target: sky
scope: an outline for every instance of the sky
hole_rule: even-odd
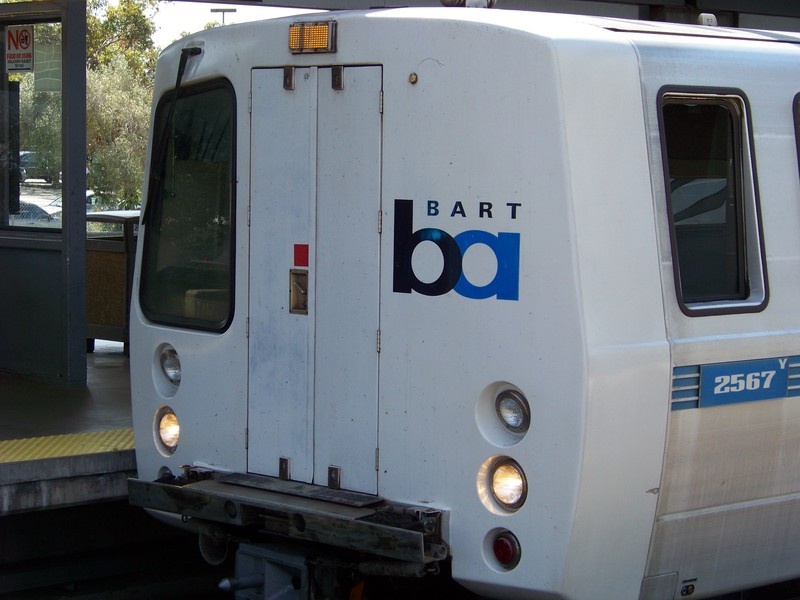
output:
[[[212,13],[210,9],[236,9],[236,12],[224,14],[225,24],[239,23],[301,12],[296,9],[256,6],[248,6],[202,2],[173,1],[160,1],[158,12],[155,17],[156,32],[153,37],[154,43],[158,48],[162,49],[181,37],[182,32],[191,33],[203,29],[207,23],[216,21],[222,23],[223,13]]]

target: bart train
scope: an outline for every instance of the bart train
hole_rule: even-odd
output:
[[[492,598],[701,598],[800,576],[800,186],[797,120],[800,109],[800,35],[528,12],[409,8],[315,14],[205,30],[173,44],[159,56],[131,321],[131,372],[138,478],[130,481],[130,501],[196,532],[207,560],[221,562],[229,544],[237,547],[235,573],[223,584],[242,598],[381,598],[380,583],[405,577],[423,590],[444,580]]]

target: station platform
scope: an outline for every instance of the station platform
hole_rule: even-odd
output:
[[[129,365],[122,344],[97,340],[94,352],[87,355],[87,386],[71,386],[33,381],[12,375],[0,374],[0,516],[127,498],[127,478],[136,475],[130,399]]]

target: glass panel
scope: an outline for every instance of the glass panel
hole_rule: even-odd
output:
[[[61,199],[61,142],[62,120],[61,63],[61,36],[62,28],[60,23],[7,26],[6,37],[9,43],[7,95],[9,103],[9,136],[5,146],[8,169],[8,196],[0,204],[0,227],[60,229],[62,212]]]
[[[154,132],[157,137],[153,146],[153,161],[147,211],[141,286],[141,304],[147,317],[155,322],[203,329],[222,330],[227,326],[232,310],[232,233],[234,97],[229,85],[219,84],[180,90],[171,124],[167,124],[172,98],[167,96],[159,105]]]
[[[677,270],[681,299],[687,303],[747,298],[749,293],[746,278],[742,195],[739,170],[740,159],[739,120],[734,105],[723,101],[668,101],[663,108],[663,131],[666,147],[674,256],[674,266]]]

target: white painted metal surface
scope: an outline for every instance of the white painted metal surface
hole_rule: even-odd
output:
[[[250,280],[274,281],[275,285],[249,285],[250,353],[248,414],[248,471],[278,477],[280,457],[288,458],[292,479],[311,483],[313,479],[313,395],[314,320],[305,315],[289,314],[290,269],[294,267],[294,244],[310,244],[316,221],[316,147],[317,70],[308,69],[297,79],[294,93],[283,90],[283,69],[261,69],[253,71],[253,105],[270,106],[270,110],[255,110],[252,119],[251,156],[260,158],[251,162],[250,243]],[[307,290],[313,308],[314,287]]]
[[[165,51],[159,63],[156,97],[173,85],[181,47],[202,46],[202,56],[189,62],[184,84],[224,76],[237,91],[236,310],[230,329],[217,335],[149,324],[134,301],[132,369],[140,478],[155,479],[160,467],[196,462],[224,469],[278,476],[280,458],[288,458],[291,479],[328,486],[328,466],[341,467],[341,487],[446,510],[454,579],[495,598],[674,598],[691,585],[694,599],[796,575],[798,497],[796,398],[782,398],[678,411],[671,404],[672,369],[799,355],[795,308],[800,262],[800,201],[793,110],[799,72],[796,46],[756,33],[500,11],[409,9],[335,14],[339,36],[336,54],[291,55],[285,47],[288,20],[198,33]],[[770,297],[759,312],[689,316],[678,305],[673,274],[658,107],[664,85],[746,98],[756,168],[747,193],[759,193]],[[513,457],[527,473],[529,497],[519,511],[505,511],[489,498],[482,469],[497,456]],[[521,391],[531,404],[531,430],[517,443],[497,433],[494,393],[507,387]],[[151,449],[153,410],[168,400],[188,420],[175,456],[164,458]],[[185,376],[174,399],[160,398],[152,385],[153,355],[164,341],[181,352]],[[492,536],[500,529],[512,530],[523,548],[520,565],[507,571],[492,557]],[[308,270],[308,315],[289,312],[290,271]],[[344,65],[344,88],[331,88],[332,67]],[[284,66],[295,66],[294,91],[284,90]],[[296,245],[308,247],[308,264],[298,264]],[[249,443],[231,443],[247,426]]]
[[[344,68],[341,91],[331,86],[331,69],[320,69],[317,160],[316,294],[314,307],[316,326],[314,386],[315,394],[315,483],[328,486],[328,467],[339,467],[339,485],[345,489],[373,493],[378,492],[376,456],[378,445],[378,316],[380,275],[379,270],[379,238],[381,154],[381,67]]]

